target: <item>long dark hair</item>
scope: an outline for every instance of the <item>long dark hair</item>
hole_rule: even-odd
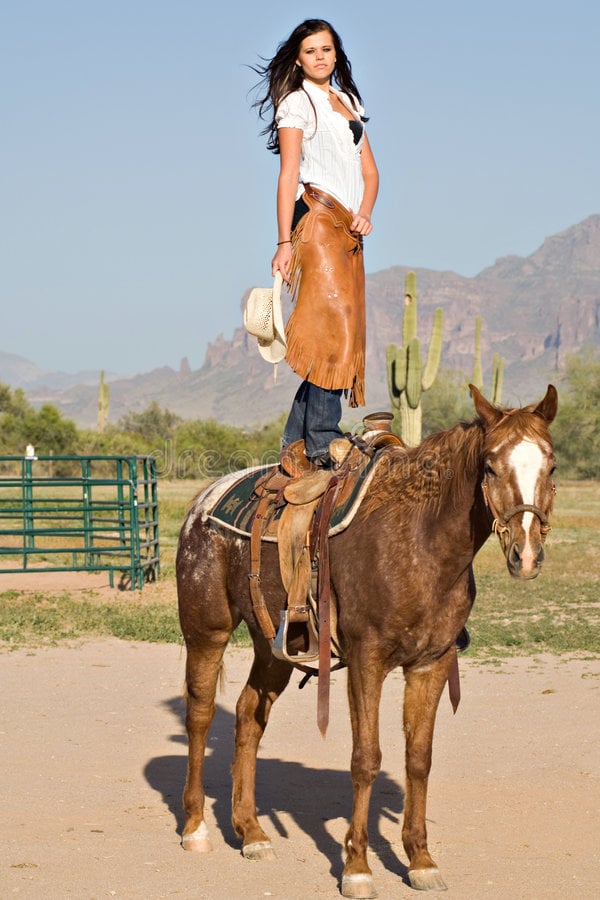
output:
[[[275,116],[277,108],[283,99],[290,93],[302,88],[304,77],[302,69],[296,64],[303,39],[325,30],[331,34],[336,56],[336,64],[332,76],[341,91],[362,103],[362,99],[352,76],[351,64],[343,48],[341,39],[331,24],[324,20],[316,19],[308,19],[296,27],[287,39],[278,46],[275,56],[270,60],[265,60],[265,64],[250,67],[262,77],[255,89],[262,92],[252,107],[257,108],[260,118],[265,119],[270,115],[270,121],[260,134],[267,135],[267,148],[275,153],[279,153],[278,131]]]

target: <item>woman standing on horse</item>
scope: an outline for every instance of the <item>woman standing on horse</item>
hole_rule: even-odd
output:
[[[364,128],[365,119],[360,94],[354,82],[349,61],[336,31],[325,20],[309,19],[296,28],[265,67],[258,68],[267,92],[257,103],[260,115],[271,108],[272,120],[263,133],[268,136],[267,148],[280,155],[277,201],[278,239],[272,266],[273,276],[279,271],[290,287],[295,304],[286,328],[287,362],[303,380],[296,394],[284,432],[282,446],[304,439],[306,456],[317,466],[330,467],[329,441],[341,436],[341,394],[345,392],[352,407],[364,404],[364,379],[366,334],[363,238],[372,232],[371,216],[378,190],[378,171]]]

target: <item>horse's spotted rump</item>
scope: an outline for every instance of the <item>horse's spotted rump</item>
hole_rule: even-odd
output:
[[[182,533],[182,538],[187,536],[197,520],[205,521],[221,498],[234,483],[250,472],[256,471],[261,467],[252,467],[247,469],[227,474],[209,486],[199,494],[193,501],[183,526]]]

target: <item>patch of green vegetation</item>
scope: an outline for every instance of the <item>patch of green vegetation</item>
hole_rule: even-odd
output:
[[[128,640],[158,642],[181,642],[181,637],[176,610],[162,603],[138,604],[120,600],[113,603],[104,603],[91,599],[74,598],[66,592],[56,596],[44,594],[20,594],[15,597],[13,592],[0,594],[0,641],[10,648],[51,644],[94,636],[110,636]]]
[[[495,538],[489,540],[475,561],[477,596],[468,626],[473,641],[468,653],[478,656],[493,653],[505,655],[529,655],[539,653],[583,653],[600,654],[600,603],[598,599],[598,585],[600,571],[596,532],[574,528],[574,541],[565,541],[565,530],[557,527],[547,547],[547,558],[540,575],[533,581],[520,581],[511,579]]]
[[[11,591],[0,594],[0,646],[11,649],[51,645],[93,637],[113,637],[125,640],[147,642],[182,643],[176,606],[162,602],[136,603],[126,597],[113,602],[100,602],[92,592],[87,598],[72,597],[67,591],[55,596],[41,593],[29,594]],[[239,646],[248,646],[251,642],[247,628],[243,622],[233,635],[232,642]]]

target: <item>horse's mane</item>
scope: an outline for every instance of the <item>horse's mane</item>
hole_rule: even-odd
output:
[[[479,420],[469,423],[461,423],[426,437],[417,448],[391,448],[387,460],[387,465],[381,466],[363,503],[364,512],[368,514],[392,501],[399,502],[412,510],[439,509],[447,500],[457,501],[463,494],[466,486],[478,473],[484,438],[483,424]]]
[[[388,457],[388,464],[380,468],[363,503],[363,510],[366,515],[392,501],[401,503],[410,511],[437,511],[447,503],[457,504],[462,498],[465,490],[479,474],[484,448],[498,447],[507,440],[527,439],[552,445],[547,425],[542,417],[534,412],[535,405],[527,407],[499,410],[502,415],[498,422],[487,429],[479,418],[469,423],[463,422],[427,437],[415,448],[392,448]]]

